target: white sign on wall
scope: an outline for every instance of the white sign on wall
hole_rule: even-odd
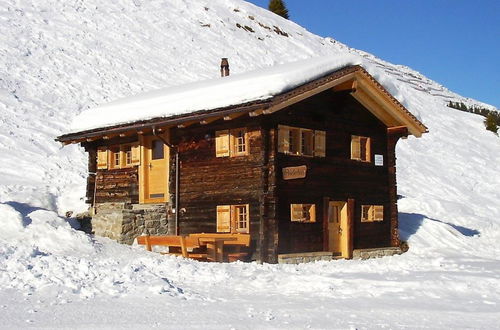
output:
[[[383,155],[377,154],[374,155],[375,166],[383,166],[384,164],[384,162]]]

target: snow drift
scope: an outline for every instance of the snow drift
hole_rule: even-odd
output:
[[[0,150],[2,157],[0,175],[0,327],[85,327],[132,328],[148,326],[206,328],[234,327],[239,328],[380,328],[384,327],[493,328],[498,320],[500,299],[500,245],[500,178],[497,167],[500,162],[500,138],[484,129],[482,117],[447,108],[448,101],[493,108],[458,95],[409,68],[391,64],[368,54],[348,47],[332,39],[315,36],[299,26],[240,0],[121,1],[117,2],[0,0],[0,34]],[[315,56],[351,56],[383,73],[381,83],[398,91],[397,97],[430,129],[421,139],[410,138],[397,144],[400,233],[410,246],[409,252],[401,256],[364,261],[336,261],[301,265],[207,264],[150,254],[136,247],[123,246],[107,240],[85,236],[60,216],[67,210],[82,211],[87,158],[77,146],[63,148],[52,139],[69,130],[72,119],[83,111],[129,95],[218,77],[220,57],[229,57],[232,75]]]

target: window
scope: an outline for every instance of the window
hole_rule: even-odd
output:
[[[164,157],[164,144],[161,140],[157,139],[159,140],[153,140],[152,143],[152,154],[151,159],[154,160],[163,159]]]
[[[132,163],[132,150],[131,146],[127,146],[124,148],[125,160],[125,165],[131,165]]]
[[[315,130],[279,125],[278,130],[278,151],[289,155],[325,157],[326,132],[324,131]]]
[[[351,138],[351,159],[366,162],[371,162],[371,139],[367,137],[352,135]]]
[[[110,148],[109,153],[109,162],[110,166],[109,167],[113,169],[114,168],[120,168],[120,150],[119,146],[114,147]]]
[[[249,204],[243,204],[241,205],[221,205],[217,206],[217,232],[236,233],[249,233]]]
[[[315,204],[291,204],[291,221],[294,222],[300,222],[309,223],[316,222],[316,217]]]
[[[247,134],[245,130],[246,129],[236,129],[238,130],[233,130],[231,131],[231,135],[233,143],[233,149],[232,151],[233,155],[246,155],[247,153]]]
[[[234,207],[235,211],[235,215],[236,229],[237,232],[243,232],[248,233],[248,205],[239,205]]]
[[[300,129],[289,129],[289,153],[295,155],[300,155],[301,144],[300,137]]]
[[[368,222],[383,221],[384,215],[384,207],[381,205],[362,205],[361,208],[361,222]]]
[[[249,148],[248,133],[244,127],[236,129],[216,131],[216,157],[231,157],[248,155]]]
[[[97,169],[116,169],[134,166],[140,164],[140,149],[138,143],[118,145],[107,147],[99,147],[97,151]]]
[[[313,147],[314,143],[313,136],[313,131],[309,130],[301,130],[301,154],[307,156],[313,156]]]

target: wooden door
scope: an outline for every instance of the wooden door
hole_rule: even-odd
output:
[[[168,199],[168,192],[169,148],[165,145],[161,139],[155,136],[146,136],[142,138],[143,154],[143,162],[141,162],[142,169],[141,173],[142,175],[140,196],[141,198],[141,203],[165,203]]]
[[[328,251],[334,252],[335,255],[345,258],[349,258],[349,248],[350,230],[348,227],[347,203],[342,201],[330,201],[328,205]]]

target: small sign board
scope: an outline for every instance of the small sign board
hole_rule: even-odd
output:
[[[384,162],[383,155],[377,154],[375,154],[374,157],[375,166],[383,166],[384,164]]]
[[[301,166],[291,167],[286,167],[282,169],[283,175],[283,179],[286,180],[297,179],[306,177],[307,168],[306,164]]]

